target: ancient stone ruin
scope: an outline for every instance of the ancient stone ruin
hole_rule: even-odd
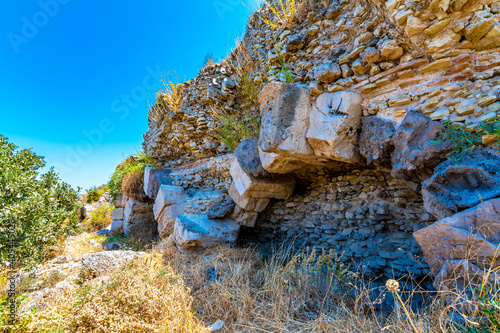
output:
[[[150,201],[142,202],[126,197],[117,200],[112,231],[173,240],[181,251],[197,251],[217,244],[251,242],[262,245],[292,243],[297,248],[314,247],[317,251],[332,249],[368,277],[424,276],[431,272],[440,284],[453,274],[454,269],[480,272],[497,266],[500,213],[500,156],[495,138],[484,139],[486,145],[457,158],[452,141],[439,141],[444,121],[472,130],[500,113],[500,2],[493,0],[362,0],[321,1],[298,22],[272,29],[259,18],[272,18],[266,6],[252,16],[244,40],[225,61],[203,68],[197,77],[180,85],[184,99],[178,110],[165,105],[160,98],[150,111],[149,130],[144,136],[144,149],[164,165],[163,169],[145,169],[144,190]],[[232,154],[216,135],[221,125],[216,113],[241,114],[242,121],[257,117],[261,124],[258,136],[245,138]],[[259,87],[256,95],[250,98],[249,85]],[[285,60],[288,73],[278,65]]]

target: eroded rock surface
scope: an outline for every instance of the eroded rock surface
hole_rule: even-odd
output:
[[[144,191],[147,196],[155,201],[157,193],[160,189],[161,185],[171,185],[172,181],[168,176],[172,173],[171,169],[157,169],[150,167],[146,167],[144,171]]]
[[[471,152],[466,154],[457,161],[455,159],[451,159],[441,164],[436,168],[435,173],[431,178],[424,182],[422,190],[425,208],[431,213],[438,218],[443,218],[448,217],[456,213],[472,207],[486,200],[494,198],[500,197],[500,153],[489,149]]]
[[[361,104],[362,100],[361,96],[355,93],[347,92],[339,92],[334,94],[328,93],[319,96],[310,114],[309,127],[306,136],[307,140],[317,156],[324,157],[335,160],[348,163],[357,163],[361,161],[361,157],[358,146],[359,138],[360,118],[362,114]]]
[[[237,239],[240,227],[236,222],[230,219],[211,220],[210,221],[206,215],[184,215],[178,217],[176,221],[173,236],[175,242],[181,251],[193,251],[205,249],[212,246],[223,244],[234,243]]]
[[[360,152],[363,157],[365,157],[369,166],[374,165],[386,166],[390,164],[390,157],[394,148],[392,145],[391,141],[395,133],[395,127],[394,122],[374,116],[370,117],[362,117],[362,124],[360,142]]]
[[[258,147],[258,139],[246,139],[241,142],[236,149],[234,153],[241,167],[245,172],[254,177],[258,178],[262,178],[269,177],[269,173],[263,168],[260,157]]]
[[[105,274],[114,269],[116,269],[136,259],[141,257],[142,253],[138,252],[130,251],[123,251],[106,251],[88,254],[83,255],[82,260],[83,266],[90,270],[93,275],[98,276]]]
[[[429,178],[432,174],[435,167],[440,163],[448,158],[452,151],[452,145],[449,141],[438,143],[436,141],[438,133],[443,131],[443,125],[415,111],[409,111],[404,118],[402,123],[397,129],[395,134],[391,142],[395,149],[392,155],[392,161],[393,165],[392,176],[396,178],[412,180],[424,180]]]
[[[157,223],[156,223],[153,211],[153,203],[144,203],[134,199],[130,198],[127,201],[124,211],[123,230],[125,237],[135,237],[141,239],[151,239],[157,235]]]
[[[477,206],[456,214],[450,217],[443,219],[424,229],[418,231],[413,235],[421,247],[423,251],[425,258],[431,269],[432,273],[436,276],[440,273],[445,263],[451,260],[462,260],[467,259],[468,262],[477,266],[481,269],[499,267],[500,252],[498,248],[500,244],[500,199],[495,199],[481,203]]]

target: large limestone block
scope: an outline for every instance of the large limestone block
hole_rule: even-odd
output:
[[[147,196],[152,199],[155,200],[161,185],[171,185],[172,181],[168,176],[171,174],[172,170],[170,169],[157,169],[150,167],[146,167],[144,171],[144,191]]]
[[[259,98],[261,106],[262,123],[259,144],[261,148],[264,152],[269,152],[294,155],[313,155],[313,150],[309,145],[306,139],[306,132],[309,125],[309,116],[311,108],[310,101],[310,91],[292,84],[273,82],[265,86]]]
[[[234,243],[237,239],[240,227],[236,222],[230,219],[214,220],[209,220],[206,215],[185,215],[179,216],[176,220],[173,236],[175,242],[181,251],[192,251],[205,249],[217,245]]]
[[[144,253],[140,252],[128,251],[121,251],[106,251],[94,253],[87,254],[83,255],[82,260],[82,265],[88,269],[93,275],[98,276],[103,275],[111,271],[123,266],[132,261],[141,257]]]
[[[112,235],[116,235],[123,234],[123,219],[117,220],[115,220],[113,219],[110,226],[109,234]]]
[[[361,161],[361,157],[358,146],[359,139],[358,130],[360,127],[362,111],[361,105],[362,99],[360,95],[350,92],[339,92],[337,93],[326,93],[319,96],[313,109],[310,115],[310,125],[306,137],[314,152],[318,156],[324,157],[347,163],[356,163]]]
[[[186,203],[178,203],[180,204],[175,204],[165,207],[158,217],[157,219],[158,227],[158,234],[162,239],[166,239],[174,232],[175,222],[178,216],[185,215]]]
[[[233,182],[229,189],[229,194],[237,206],[248,211],[259,212],[263,212],[269,203],[270,199],[268,198],[257,198],[251,197],[247,194],[243,196],[241,196],[235,186],[235,183]]]
[[[500,240],[500,199],[495,199],[483,203],[470,209],[441,220],[426,228],[418,231],[413,235],[423,250],[424,256],[434,275],[438,275],[440,272],[444,263],[449,260],[459,260],[466,259],[470,262],[481,267],[490,266],[497,267],[499,262],[500,252],[498,248]]]
[[[149,239],[153,237],[157,234],[157,224],[154,217],[153,210],[153,205],[150,203],[143,203],[131,198],[127,202],[124,212],[123,232],[126,237],[134,237],[142,239]]]
[[[256,178],[244,172],[240,165],[237,161],[234,161],[230,169],[230,173],[234,181],[234,185],[240,196],[245,196],[265,198],[287,199],[292,195],[295,185],[295,178],[290,175],[265,179],[263,178]]]
[[[444,218],[479,204],[485,200],[500,197],[500,153],[490,149],[466,153],[457,163],[453,158],[441,164],[436,168],[435,173],[431,178],[424,182],[422,190],[425,209],[438,218]]]
[[[258,143],[258,139],[246,139],[241,142],[235,150],[234,154],[242,169],[247,173],[257,178],[269,177],[269,172],[264,169],[261,162],[261,158],[259,154]]]
[[[158,193],[153,207],[153,211],[156,219],[158,220],[163,210],[167,207],[171,205],[178,204],[187,201],[187,196],[185,192],[183,187],[179,186],[166,185],[162,185]]]
[[[408,111],[405,116],[401,124],[397,129],[395,134],[391,142],[395,148],[392,157],[392,162],[393,166],[392,175],[394,178],[411,180],[418,180],[422,181],[429,178],[432,174],[435,167],[450,156],[452,152],[452,144],[449,140],[441,143],[436,143],[437,136],[443,129],[443,125],[415,111]]]
[[[370,117],[362,117],[362,129],[360,139],[360,151],[363,157],[365,157],[369,166],[374,165],[378,165],[383,166],[390,165],[390,156],[394,148],[391,143],[392,138],[395,133],[395,127],[394,122],[374,116]]]
[[[125,207],[127,201],[127,197],[126,196],[122,194],[118,194],[116,198],[113,203],[116,208],[121,208]]]

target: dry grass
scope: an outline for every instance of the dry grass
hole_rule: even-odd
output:
[[[171,80],[167,82],[167,80],[163,77],[163,89],[157,93],[156,99],[155,103],[151,109],[150,114],[151,118],[157,125],[161,125],[164,119],[173,113],[177,113],[182,107],[185,98],[182,89],[181,85],[177,83],[173,83]],[[177,77],[174,73],[175,79],[177,82]]]
[[[369,295],[368,289],[333,254],[327,253],[317,256],[308,251],[295,255],[283,250],[269,260],[263,260],[259,253],[251,249],[223,247],[208,250],[200,255],[179,254],[172,242],[167,242],[147,254],[143,259],[118,270],[100,284],[89,281],[75,291],[58,296],[56,307],[30,315],[23,322],[23,329],[17,332],[38,332],[42,328],[52,332],[63,329],[73,332],[207,332],[207,327],[219,319],[226,322],[223,332],[325,332],[353,333],[358,332],[436,333],[449,332],[498,332],[494,322],[498,316],[498,293],[491,284],[470,293],[443,292],[421,311],[414,311],[410,305],[415,292],[400,291],[397,281],[389,280],[385,292],[392,292],[395,300],[393,313],[377,313],[375,305],[381,300]]]
[[[296,0],[277,0],[276,6],[268,1],[267,6],[272,14],[272,18],[267,19],[261,16],[261,20],[272,29],[276,29],[283,26],[287,26],[289,24],[294,21],[297,9]]]
[[[140,201],[144,200],[145,193],[143,189],[144,183],[144,171],[139,169],[138,170],[134,170],[124,176],[121,185],[121,189],[122,193],[128,197],[136,199]]]

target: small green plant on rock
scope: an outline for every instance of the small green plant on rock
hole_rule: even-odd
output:
[[[247,112],[246,113],[240,112],[236,114],[232,114],[224,110],[216,110],[212,110],[212,114],[220,123],[219,130],[217,136],[219,140],[233,151],[234,151],[242,140],[252,138],[258,138],[260,131],[260,118],[253,116]]]
[[[294,83],[295,80],[293,76],[286,63],[285,58],[280,45],[276,44],[274,47],[275,51],[277,55],[277,60],[280,67],[279,69],[273,69],[271,65],[269,66],[271,71],[275,74],[280,78],[285,80],[288,83]]]
[[[90,215],[86,217],[82,225],[85,230],[91,232],[100,230],[104,228],[110,224],[112,220],[112,206],[108,205],[104,205],[99,207],[90,213]]]

